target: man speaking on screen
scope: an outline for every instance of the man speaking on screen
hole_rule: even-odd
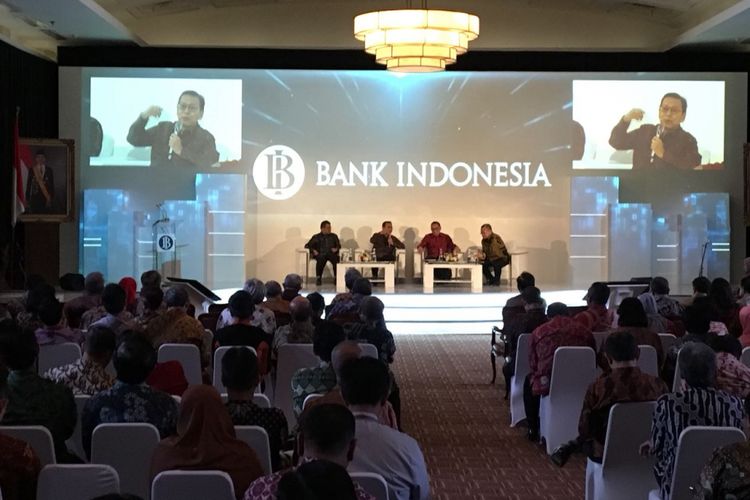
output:
[[[162,108],[156,105],[152,105],[142,112],[129,129],[127,141],[135,147],[151,146],[151,166],[173,165],[179,167],[208,168],[218,161],[219,155],[216,149],[215,140],[212,134],[200,126],[199,121],[203,116],[205,104],[205,100],[203,96],[192,90],[185,90],[179,97],[177,107],[177,122],[163,121],[150,128],[146,129],[146,125],[150,117],[161,117]]]
[[[669,167],[683,169],[692,169],[700,165],[701,159],[698,149],[696,140],[692,135],[681,128],[681,124],[685,119],[687,108],[687,99],[676,93],[667,93],[662,98],[659,109],[659,125],[645,124],[628,133],[628,129],[631,121],[643,119],[644,111],[637,108],[632,109],[625,114],[613,129],[610,136],[609,144],[616,150],[633,150],[633,169],[652,167]]]

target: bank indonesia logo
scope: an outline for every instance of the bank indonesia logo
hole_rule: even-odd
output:
[[[253,166],[253,178],[256,186],[260,193],[271,200],[282,200],[289,199],[300,190],[304,182],[305,170],[303,160],[294,149],[284,145],[274,145],[266,148],[257,156]]]

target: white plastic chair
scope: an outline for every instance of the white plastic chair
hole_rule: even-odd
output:
[[[372,344],[368,343],[360,343],[361,353],[361,357],[368,357],[378,359],[378,352],[376,346]]]
[[[608,331],[603,331],[605,332],[593,332],[592,334],[595,340],[597,352],[601,350],[602,346],[606,340],[606,338],[612,333]]]
[[[531,338],[531,334],[521,334],[517,340],[517,348],[515,360],[515,374],[511,377],[509,401],[511,419],[511,428],[526,418],[523,396],[523,389],[525,378],[530,373],[529,356],[529,351]]]
[[[119,475],[122,492],[139,496],[147,500],[150,493],[150,459],[160,440],[159,432],[154,425],[146,423],[117,423],[113,424],[100,424],[94,430],[92,435],[91,456],[91,463],[110,465]]]
[[[92,396],[87,395],[74,395],[77,413],[76,425],[72,436],[65,442],[68,448],[79,457],[85,460],[86,456],[85,452],[83,449],[81,427],[83,409],[86,403]]]
[[[674,376],[673,379],[672,392],[681,392],[682,384],[682,379],[679,366],[680,356],[681,349],[677,354],[677,358],[675,364]]]
[[[120,488],[119,479],[116,471],[111,466],[100,464],[52,464],[44,467],[41,471],[38,479],[37,500],[84,499],[90,499],[109,494],[120,494]]]
[[[257,352],[253,347],[247,346],[221,346],[216,349],[213,358],[213,385],[220,394],[226,393],[227,391],[221,379],[222,367],[222,361],[225,353],[230,349],[234,347],[243,347],[251,350],[257,358]]]
[[[557,348],[554,356],[549,395],[541,397],[540,408],[540,434],[545,438],[547,453],[551,454],[554,449],[561,444],[574,439],[579,435],[577,426],[585,394],[588,387],[595,379],[596,373],[595,353],[590,347],[566,346]]]
[[[269,398],[266,395],[262,394],[257,393],[253,394],[253,403],[254,403],[261,408],[270,408],[271,406]]]
[[[665,356],[669,349],[673,346],[677,339],[675,335],[667,333],[658,333],[662,346],[662,350]]]
[[[272,462],[271,457],[269,437],[265,429],[259,426],[235,426],[236,437],[250,446],[256,454],[263,469],[266,475],[272,473],[271,464]]]
[[[694,484],[702,469],[707,463],[715,449],[735,443],[745,441],[745,435],[740,429],[731,427],[691,426],[683,430],[679,437],[674,464],[674,471],[672,477],[670,500],[687,500],[693,497],[689,487]],[[662,500],[659,489],[649,491],[649,500]]]
[[[39,350],[38,361],[38,374],[42,375],[49,369],[70,364],[75,362],[82,357],[82,352],[80,346],[75,343],[62,343],[58,344],[41,346]]]
[[[306,409],[309,403],[324,396],[323,394],[314,393],[309,395],[308,395],[305,399],[303,403],[303,410]]]
[[[291,379],[298,369],[317,366],[320,362],[319,358],[313,353],[312,344],[284,344],[279,347],[276,380],[274,391],[274,407],[280,408],[284,413],[290,428],[296,427],[297,420],[293,410],[293,406],[291,386]]]
[[[213,470],[203,471],[191,471],[173,470],[159,473],[153,480],[151,490],[151,500],[188,500],[192,499],[235,500],[234,488],[231,478],[226,472]]]
[[[41,467],[51,464],[56,464],[56,456],[53,439],[49,430],[42,426],[0,426],[0,433],[7,435],[25,442],[29,444],[39,458]]]
[[[588,460],[586,469],[585,500],[628,500],[636,498],[646,498],[650,490],[657,486],[653,473],[653,457],[646,458],[639,455],[639,445],[649,439],[655,402],[618,403],[612,406],[608,420],[607,433],[602,463],[598,463]]]
[[[638,361],[638,366],[643,373],[658,377],[659,373],[658,358],[656,350],[652,345],[639,345],[640,355]]]
[[[747,347],[743,348],[740,360],[746,366],[750,367],[750,347]]]
[[[190,344],[178,344],[168,343],[160,346],[158,353],[158,362],[177,361],[181,363],[188,384],[193,385],[197,385],[202,383],[202,376],[200,352],[197,346]]]
[[[384,478],[380,474],[368,472],[351,472],[350,476],[354,482],[358,484],[363,489],[377,500],[389,500],[389,495],[388,486]]]

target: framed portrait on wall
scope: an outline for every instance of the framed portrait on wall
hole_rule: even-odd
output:
[[[19,220],[26,222],[63,222],[72,220],[74,209],[74,141],[70,139],[52,139],[20,138],[20,159],[22,164],[23,190],[25,198],[25,209]]]

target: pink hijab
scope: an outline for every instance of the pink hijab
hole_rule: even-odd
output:
[[[126,294],[126,309],[130,310],[135,304],[137,299],[136,292],[137,288],[137,284],[134,278],[130,277],[125,277],[120,280],[119,285],[125,290]]]

